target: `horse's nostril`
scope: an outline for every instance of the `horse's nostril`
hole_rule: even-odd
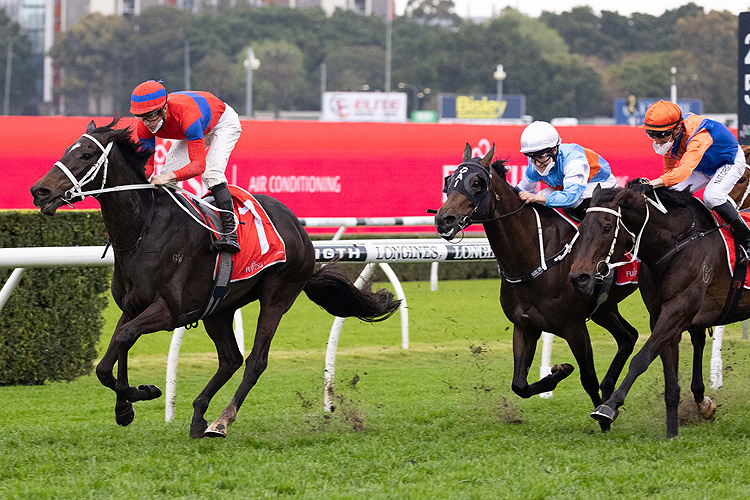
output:
[[[590,281],[590,277],[588,274],[582,273],[584,274],[579,274],[578,276],[574,277],[574,282],[581,286],[586,286]]]
[[[436,219],[438,225],[441,226],[452,226],[455,222],[455,216],[449,215],[443,215],[441,216],[437,216]]]

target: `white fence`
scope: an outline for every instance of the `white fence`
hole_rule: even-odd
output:
[[[401,300],[400,310],[402,337],[402,348],[408,349],[408,312],[406,298],[398,279],[388,263],[419,262],[495,260],[486,238],[467,238],[460,243],[452,244],[440,239],[404,239],[352,241],[315,241],[316,261],[325,262],[338,255],[343,262],[359,262],[367,264],[355,284],[361,287],[371,276],[376,265],[381,267],[394,287],[396,297]],[[82,247],[58,247],[8,248],[0,249],[0,267],[16,268],[0,292],[0,310],[19,282],[25,267],[108,266],[115,264],[112,251],[105,253],[103,245]],[[185,330],[182,326],[173,333],[168,356],[165,395],[165,420],[170,421],[174,418],[174,406],[176,394],[176,377],[179,352]],[[336,351],[344,318],[336,318],[331,329],[326,356],[324,407],[330,409],[332,401]],[[239,348],[244,356],[244,331],[240,310],[235,315],[235,331]]]
[[[401,301],[402,348],[408,349],[408,312],[404,294],[397,277],[390,268],[389,263],[471,261],[495,260],[486,238],[467,238],[458,243],[448,243],[443,240],[416,239],[374,240],[315,241],[316,260],[323,263],[338,255],[345,262],[359,262],[367,264],[355,284],[359,287],[368,280],[377,264],[383,269],[393,285],[397,296]],[[113,252],[104,255],[104,246],[84,247],[62,247],[6,248],[0,249],[0,267],[15,268],[11,276],[0,291],[0,310],[2,308],[27,267],[99,266],[114,265]],[[167,362],[165,420],[170,422],[174,417],[177,363],[184,328],[178,328],[173,335]],[[331,329],[326,353],[324,406],[329,411],[332,401],[337,347],[344,318],[336,318]],[[718,388],[722,386],[721,369],[721,345],[724,327],[716,327],[714,335],[711,364],[711,388]],[[542,364],[540,368],[540,377],[546,376],[549,372],[552,335],[545,332],[543,338]],[[239,310],[235,316],[235,329],[239,348],[244,353],[244,331]],[[544,393],[541,397],[549,397],[552,393]]]

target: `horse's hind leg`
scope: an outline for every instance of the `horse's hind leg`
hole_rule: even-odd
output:
[[[229,426],[234,422],[238,411],[248,394],[268,365],[268,355],[271,342],[281,319],[293,302],[280,303],[261,300],[261,306],[252,350],[246,359],[246,365],[243,378],[230,403],[222,412],[219,418],[210,425],[205,431],[205,435],[209,437],[225,437]]]
[[[680,390],[678,378],[679,346],[680,337],[678,335],[673,341],[666,346],[660,354],[662,361],[664,373],[665,387],[664,397],[666,409],[667,439],[677,436],[678,432],[678,408],[680,397]]]
[[[693,393],[699,414],[704,419],[709,420],[713,418],[716,410],[716,404],[707,396],[705,396],[705,388],[703,378],[703,356],[706,339],[706,333],[704,329],[698,328],[689,330],[693,347],[691,391]]]
[[[190,428],[190,438],[202,438],[207,427],[207,423],[204,417],[211,400],[239,368],[242,364],[243,358],[237,343],[232,326],[233,315],[234,311],[224,310],[204,319],[203,322],[207,333],[214,343],[216,347],[219,365],[216,372],[205,387],[193,402],[194,411]]]

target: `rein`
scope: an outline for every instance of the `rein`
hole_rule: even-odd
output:
[[[149,183],[114,186],[105,188],[107,178],[109,161],[108,157],[114,142],[109,142],[105,148],[100,141],[87,133],[80,136],[87,138],[96,144],[101,149],[102,155],[79,181],[61,161],[57,161],[54,165],[61,169],[72,183],[73,187],[67,190],[62,197],[63,201],[70,205],[73,199],[79,197],[83,199],[87,196],[97,197],[99,194],[141,189],[155,189],[161,187]],[[206,229],[220,235],[232,234],[222,232],[208,226],[179,202],[171,190],[177,191],[189,198],[208,208],[217,212],[227,212],[199,198],[192,193],[175,185],[166,185],[165,190],[180,209],[186,213],[197,223]],[[81,188],[92,181],[103,167],[103,175],[101,188],[84,192]],[[237,216],[232,212],[235,219],[235,231],[239,224]]]
[[[656,201],[652,200],[644,194],[644,198],[648,203],[645,204],[646,215],[642,226],[637,236],[631,231],[627,227],[622,220],[621,206],[616,210],[604,207],[589,207],[586,212],[599,212],[608,213],[615,216],[618,221],[610,248],[606,258],[597,263],[594,279],[602,282],[614,269],[631,263],[638,259],[638,254],[640,247],[641,239],[650,217],[649,203],[663,213],[667,214],[667,209],[660,200],[657,193],[655,192]],[[610,263],[618,237],[620,225],[630,235],[634,242],[633,250],[631,252],[632,256],[630,260],[612,264]],[[665,261],[691,244],[724,227],[726,223],[712,228],[706,231],[699,231],[692,234],[689,238],[675,243],[674,247],[656,261],[652,266],[655,269],[662,265]],[[600,267],[603,263],[607,267],[607,272],[603,274],[599,272]]]

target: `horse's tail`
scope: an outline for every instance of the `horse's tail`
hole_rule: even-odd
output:
[[[374,292],[368,283],[360,290],[345,276],[338,265],[332,262],[318,269],[303,289],[309,299],[332,315],[340,317],[356,317],[367,322],[375,322],[384,320],[390,317],[400,306],[400,300],[394,300],[392,293],[385,289],[380,289]]]

